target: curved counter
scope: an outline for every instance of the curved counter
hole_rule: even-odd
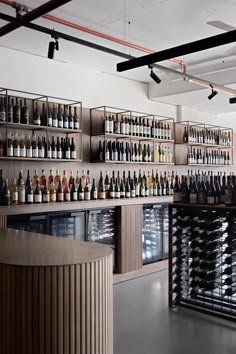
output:
[[[110,248],[101,245],[70,240],[44,235],[9,229],[0,229],[0,345],[0,353],[17,354],[112,354],[113,348],[112,259],[112,252]]]

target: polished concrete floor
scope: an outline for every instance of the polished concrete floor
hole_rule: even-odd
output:
[[[157,273],[115,285],[114,288],[114,354],[236,354],[236,324],[228,321],[222,321],[213,317],[209,317],[186,309],[169,310],[167,298],[167,270]]]

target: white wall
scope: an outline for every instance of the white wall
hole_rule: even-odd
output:
[[[183,106],[182,107],[182,120],[185,121],[192,121],[209,124],[215,125],[232,128],[236,131],[236,113],[213,114],[195,109]]]
[[[1,68],[0,87],[3,87],[38,93],[72,99],[81,100],[84,107],[90,108],[105,105],[119,108],[139,111],[147,113],[158,114],[175,118],[176,114],[176,107],[172,105],[155,102],[148,100],[148,88],[147,84],[134,81],[107,74],[81,67],[77,67],[67,63],[63,63],[41,57],[4,48],[0,48],[0,58]]]

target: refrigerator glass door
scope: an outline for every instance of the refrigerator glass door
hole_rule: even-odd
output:
[[[50,215],[49,220],[49,229],[50,235],[60,237],[67,238],[73,240],[78,240],[85,241],[85,212],[74,212],[69,213],[65,213]]]

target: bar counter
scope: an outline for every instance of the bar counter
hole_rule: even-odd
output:
[[[1,228],[0,233],[0,303],[1,307],[0,318],[0,353],[16,354],[20,353],[31,354],[47,353],[54,354],[63,353],[112,354],[113,350],[112,337],[113,328],[112,271],[112,250],[105,246],[60,238],[23,231]]]
[[[173,200],[173,196],[161,196],[157,197],[131,198],[117,199],[95,200],[88,201],[66,202],[49,203],[49,204],[18,205],[4,206],[0,206],[0,216],[14,215],[23,214],[44,213],[58,211],[86,210],[100,208],[107,208],[121,206],[143,205],[148,204],[154,204],[171,203]]]

